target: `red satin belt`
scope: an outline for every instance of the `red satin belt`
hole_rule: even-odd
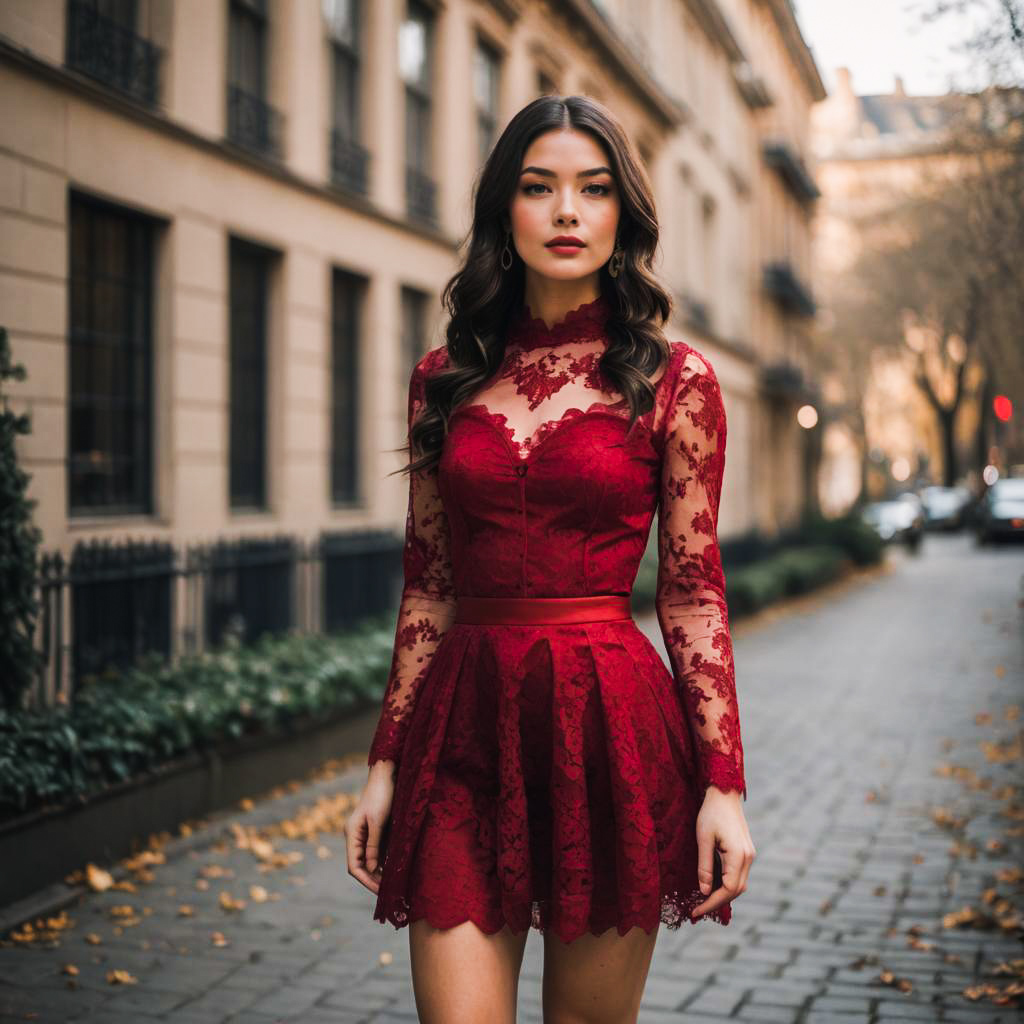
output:
[[[525,625],[548,624],[568,624],[588,622],[631,619],[630,595],[622,594],[603,594],[598,595],[571,597],[457,597],[456,604],[455,622],[473,624],[514,624]]]

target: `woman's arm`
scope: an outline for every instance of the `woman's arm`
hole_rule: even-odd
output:
[[[725,581],[717,537],[718,512],[725,463],[726,419],[720,387],[710,362],[688,347],[667,411],[658,521],[659,563],[656,609],[680,696],[697,738],[701,790],[713,785],[724,792],[735,791],[747,799],[732,649],[725,596]]]
[[[404,584],[397,620],[393,657],[381,714],[369,752],[368,765],[386,760],[397,767],[420,685],[440,641],[454,619],[455,595],[451,569],[449,526],[439,494],[436,465],[432,470],[412,473],[409,478],[409,495],[403,556]],[[410,428],[425,403],[425,382],[431,368],[443,351],[435,349],[425,355],[412,371],[408,395],[408,424]]]

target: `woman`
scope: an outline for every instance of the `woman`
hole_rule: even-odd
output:
[[[649,183],[628,137],[608,110],[590,98],[545,96],[530,103],[509,123],[481,171],[465,264],[446,286],[447,342],[419,359],[409,388],[410,490],[404,558],[405,580],[389,683],[369,757],[369,780],[347,823],[348,873],[377,895],[375,919],[409,929],[414,995],[421,1020],[428,1022],[515,1022],[518,975],[530,926],[543,932],[545,1021],[635,1022],[659,926],[678,928],[684,917],[730,923],[732,898],[743,892],[755,852],[742,810],[746,789],[723,578],[716,531],[727,431],[720,390],[709,360],[683,342],[667,342],[656,323],[669,319],[671,300],[650,272],[659,232]],[[659,551],[657,611],[673,672],[630,617],[629,597],[657,509]]]

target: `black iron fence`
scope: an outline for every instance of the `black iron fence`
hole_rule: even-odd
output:
[[[347,533],[325,532],[310,540],[286,536],[232,538],[178,548],[164,541],[92,540],[77,543],[68,558],[56,552],[43,555],[40,567],[41,612],[37,638],[46,663],[30,703],[41,708],[70,700],[76,686],[89,676],[130,666],[144,655],[157,655],[169,662],[182,655],[220,646],[231,634],[248,643],[267,633],[337,631],[396,607],[401,588],[402,540],[390,531],[371,530]]]

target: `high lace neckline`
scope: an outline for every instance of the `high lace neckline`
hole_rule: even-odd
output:
[[[549,348],[568,343],[596,339],[603,336],[610,309],[604,295],[599,295],[596,299],[582,304],[570,311],[559,321],[549,328],[542,318],[531,316],[530,307],[524,303],[510,325],[506,337],[506,343],[527,351],[540,348]]]

